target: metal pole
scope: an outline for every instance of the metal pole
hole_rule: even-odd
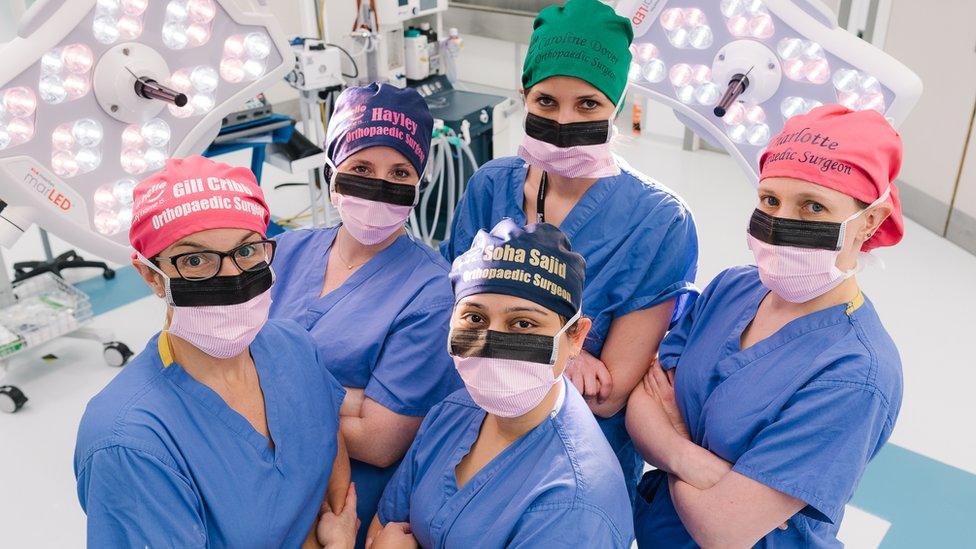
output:
[[[869,43],[874,43],[874,36],[877,23],[880,0],[870,0],[869,5],[866,27],[863,34],[863,39]]]
[[[302,91],[300,98],[300,114],[302,121],[303,133],[308,139],[314,142],[318,141],[318,137],[319,133],[317,127],[313,126],[312,111],[313,102],[310,96],[312,92]],[[314,227],[322,226],[323,222],[321,215],[319,206],[320,202],[319,191],[315,185],[316,178],[315,175],[316,170],[308,170],[309,193],[309,197],[311,209],[312,221]]]
[[[844,29],[849,30],[850,18],[853,0],[840,0],[840,2],[837,17],[839,26]]]
[[[3,254],[3,249],[0,247],[0,308],[8,306],[14,302],[14,298],[11,281],[8,272],[6,263]]]
[[[51,261],[54,257],[52,251],[49,235],[47,231],[43,229],[39,229],[46,261]]]

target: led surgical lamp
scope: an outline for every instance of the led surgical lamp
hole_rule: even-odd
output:
[[[10,247],[33,222],[69,242],[107,259],[125,263],[130,256],[127,234],[132,216],[132,190],[138,181],[161,169],[168,158],[200,153],[214,140],[223,117],[282,78],[294,63],[290,47],[274,16],[259,12],[251,0],[38,0],[21,21],[17,37],[0,49],[0,190],[0,245]]]
[[[838,103],[854,110],[872,109],[884,115],[896,128],[906,118],[922,94],[922,82],[916,74],[888,54],[839,27],[832,11],[816,0],[621,0],[616,11],[632,21],[635,33],[630,79],[632,86],[673,108],[680,121],[714,146],[723,146],[757,183],[759,158],[770,139],[781,131],[786,120],[823,104]]]

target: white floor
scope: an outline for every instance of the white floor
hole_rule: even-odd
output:
[[[971,339],[976,332],[976,258],[909,221],[905,241],[895,249],[880,251],[888,270],[864,272],[861,278],[863,287],[874,301],[900,349],[904,365],[905,399],[892,443],[976,475],[976,445],[972,423],[976,415],[976,400],[970,397],[976,378]],[[0,502],[0,547],[84,547],[84,516],[77,503],[71,464],[76,428],[86,401],[117,373],[103,364],[98,344],[86,341],[60,340],[16,360],[4,382],[20,386],[32,400],[18,415],[0,414],[0,484],[5,492]],[[754,191],[735,164],[726,156],[707,152],[687,153],[675,147],[625,135],[618,139],[617,150],[637,167],[681,193],[696,215],[701,243],[700,284],[705,285],[722,268],[751,261],[744,235],[746,223],[755,203]],[[115,330],[117,337],[138,351],[161,324],[163,308],[156,298],[145,298],[96,318],[97,325]],[[851,508],[841,531],[851,547],[876,547],[890,526],[885,520]],[[272,184],[297,179],[267,166],[264,185],[276,214],[285,215],[298,211],[307,191],[300,187],[271,191]],[[40,256],[39,245],[35,235],[27,235],[7,255],[8,262]],[[55,363],[45,363],[38,358],[49,352],[60,356]],[[247,165],[247,155],[233,155],[232,162]]]

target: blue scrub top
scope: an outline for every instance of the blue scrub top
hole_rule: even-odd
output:
[[[628,548],[634,540],[630,502],[621,471],[606,440],[602,436],[590,410],[578,392],[567,387],[563,407],[505,449],[458,490],[454,470],[475,443],[486,413],[471,400],[465,389],[458,391],[432,410],[384,494],[379,509],[380,522],[408,522],[421,547],[502,548],[576,547],[597,548]]]
[[[405,235],[400,237],[351,275],[340,287],[320,298],[326,267],[338,227],[290,231],[279,236],[274,266],[278,277],[273,287],[271,317],[295,320],[311,334],[334,376],[344,387],[364,389],[364,395],[399,415],[424,416],[433,406],[463,385],[447,352],[447,338],[454,298],[448,275],[450,267],[436,252]],[[361,547],[382,491],[397,465],[381,468],[352,459],[352,478],[357,488],[357,508],[362,525],[359,543]]]
[[[79,500],[88,517],[88,547],[298,547],[311,530],[324,497],[337,451],[338,411],[345,392],[326,368],[308,334],[292,322],[268,321],[250,347],[264,397],[267,422],[273,445],[213,390],[192,378],[177,362],[164,367],[157,337],[89,403],[80,425],[74,459]]]
[[[697,232],[690,210],[674,192],[633,169],[617,156],[621,172],[618,176],[602,178],[592,185],[559,226],[570,241],[574,250],[586,259],[583,313],[594,322],[583,348],[599,358],[612,321],[634,311],[647,309],[675,298],[674,320],[680,317],[690,296],[694,296],[698,254]],[[473,175],[455,213],[450,240],[441,244],[441,252],[450,262],[468,250],[479,229],[489,230],[504,217],[525,225],[524,186],[528,164],[516,156],[489,161]],[[627,485],[633,490],[644,466],[624,426],[625,414],[624,410],[610,418],[597,418],[622,465]]]
[[[832,307],[794,320],[767,338],[742,351],[740,346],[741,334],[752,320],[768,290],[762,285],[755,266],[734,267],[718,275],[660,346],[660,361],[666,369],[676,368],[675,396],[694,442],[734,464],[734,471],[807,503],[805,508],[790,519],[787,531],[775,529],[759,542],[758,547],[842,547],[836,536],[844,511],[867,464],[890,437],[902,401],[902,375],[899,354],[870,301],[862,297],[854,303]],[[667,482],[660,473],[647,473],[635,505],[635,520],[639,547],[695,547],[672,505]]]

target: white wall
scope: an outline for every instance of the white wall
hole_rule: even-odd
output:
[[[904,141],[905,155],[900,180],[910,186],[906,191],[905,210],[910,216],[938,234],[943,234],[955,188],[966,139],[970,131],[970,121],[976,94],[976,24],[976,3],[971,0],[939,0],[937,10],[932,3],[915,0],[892,0],[884,50],[918,73],[925,85],[925,90],[915,110],[899,129]]]

